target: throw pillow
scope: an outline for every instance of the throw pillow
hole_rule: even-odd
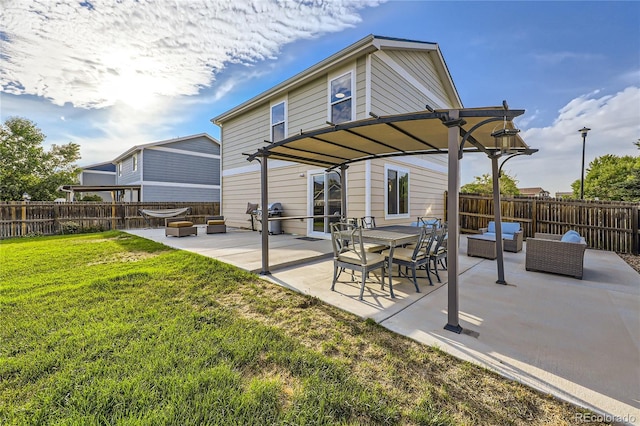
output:
[[[563,236],[562,235],[561,242],[569,242],[576,243],[581,242],[581,236],[576,231],[572,230],[569,230],[571,231],[567,231]]]

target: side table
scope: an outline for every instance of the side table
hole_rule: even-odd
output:
[[[467,237],[468,244],[467,247],[467,256],[473,256],[480,257],[488,259],[496,259],[497,256],[496,251],[496,241],[494,236],[479,234],[481,235],[471,235]]]

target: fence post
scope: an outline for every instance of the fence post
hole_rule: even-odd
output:
[[[535,233],[537,232],[537,210],[538,206],[537,201],[535,198],[532,200],[532,204],[531,215],[532,215],[531,220],[531,237],[535,237]]]
[[[21,217],[22,221],[21,232],[21,236],[23,236],[27,235],[26,210],[27,212],[26,205],[26,200],[22,200]]]
[[[638,255],[640,251],[640,238],[639,231],[640,211],[638,207],[634,206],[632,209],[632,245],[631,250],[634,255]]]

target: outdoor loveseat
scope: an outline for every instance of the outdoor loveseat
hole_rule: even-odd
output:
[[[563,235],[541,233],[536,233],[534,238],[528,238],[527,241],[525,267],[526,271],[540,271],[572,276],[578,279],[582,279],[583,273],[583,269],[584,255],[587,245],[584,238],[579,235],[576,231],[569,231]]]
[[[502,228],[503,250],[511,252],[518,252],[522,250],[523,242],[523,232],[519,222],[501,222]],[[490,221],[487,228],[481,228],[480,233],[487,236],[493,236],[495,240],[495,221]]]

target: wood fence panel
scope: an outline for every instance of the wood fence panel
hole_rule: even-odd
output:
[[[204,224],[206,216],[218,215],[220,211],[220,204],[216,202],[202,203],[183,202],[179,203],[171,202],[119,202],[113,203],[91,202],[58,203],[48,202],[0,202],[0,239],[26,236],[31,235],[53,235],[61,233],[70,226],[93,230],[129,229],[164,226],[164,218],[149,218],[147,222],[139,213],[140,208],[155,210],[190,207],[191,211],[186,217],[197,224]]]
[[[557,234],[563,234],[571,228],[583,235],[591,248],[616,252],[638,254],[640,250],[640,216],[638,203],[582,200],[568,200],[548,198],[503,197],[501,201],[502,220],[521,222],[525,239],[532,236],[537,232]],[[478,233],[480,228],[486,227],[489,221],[494,220],[493,196],[470,194],[460,194],[460,230],[464,233]]]

